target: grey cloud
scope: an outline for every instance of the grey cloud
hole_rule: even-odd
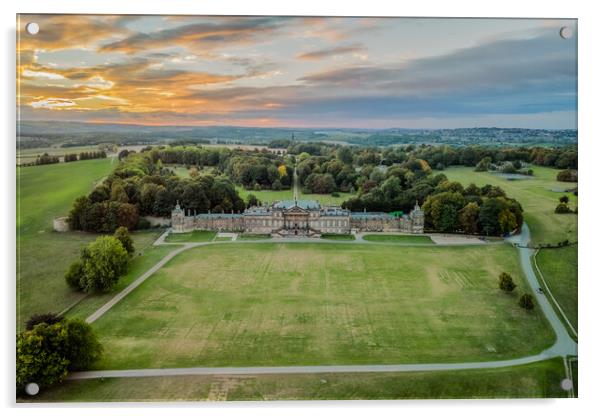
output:
[[[327,58],[338,55],[364,51],[364,46],[358,44],[328,48],[307,52],[297,55],[297,59],[308,60],[317,60]]]

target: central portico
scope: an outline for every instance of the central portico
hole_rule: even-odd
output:
[[[321,234],[315,228],[311,227],[311,216],[312,211],[320,211],[320,206],[317,201],[305,200],[284,200],[273,205],[273,209],[281,212],[283,220],[283,224],[282,228],[273,232],[274,233],[283,236],[293,235],[296,236],[312,236]]]

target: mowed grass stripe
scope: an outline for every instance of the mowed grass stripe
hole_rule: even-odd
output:
[[[98,367],[104,369],[169,367],[349,364],[480,361],[517,357],[539,352],[552,343],[554,337],[539,311],[528,313],[516,306],[518,296],[528,288],[522,277],[515,250],[505,245],[470,247],[407,247],[336,244],[239,244],[233,243],[191,249],[179,255],[94,324],[107,353]],[[497,289],[497,277],[502,270],[511,273],[518,285],[517,292],[508,296]],[[453,270],[457,276],[444,283],[438,275],[443,270]]]

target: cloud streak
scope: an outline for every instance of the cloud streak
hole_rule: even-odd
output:
[[[297,59],[306,60],[318,60],[351,53],[355,53],[364,52],[365,48],[359,44],[355,44],[353,45],[341,46],[335,47],[316,50],[315,51],[305,52],[297,55]]]

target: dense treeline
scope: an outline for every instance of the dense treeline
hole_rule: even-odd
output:
[[[168,217],[178,200],[185,208],[199,212],[239,212],[245,209],[244,201],[239,197],[231,180],[224,176],[201,175],[193,179],[183,179],[173,174],[171,170],[164,167],[158,158],[155,163],[152,151],[142,153],[131,153],[122,161],[111,175],[93,189],[91,193],[76,200],[69,214],[68,220],[72,229],[105,233],[112,232],[121,225],[131,230],[140,226],[139,217],[147,215]]]
[[[57,156],[52,156],[47,153],[42,154],[44,155],[38,156],[37,155],[34,165],[43,165],[59,163],[61,159]]]
[[[267,151],[251,151],[235,150],[224,148],[210,148],[186,146],[182,147],[162,147],[151,149],[149,153],[154,163],[160,161],[164,164],[180,164],[188,166],[193,166],[200,170],[205,167],[211,167],[216,168],[218,172],[228,175],[233,182],[249,189],[262,190],[260,189],[274,190],[287,189],[292,186],[293,174],[293,161],[280,155],[271,153]]]
[[[79,160],[83,160],[96,159],[106,158],[107,156],[106,152],[103,150],[99,150],[101,151],[97,151],[81,152],[79,154]]]
[[[291,161],[285,162],[283,158],[277,155],[267,152],[252,152],[247,154],[239,153],[234,153],[228,160],[225,168],[225,172],[234,182],[243,186],[248,189],[270,189],[274,190],[289,189],[292,184],[294,171]]]
[[[522,224],[522,210],[516,201],[507,197],[501,189],[488,186],[479,188],[473,185],[464,188],[458,183],[448,181],[444,175],[432,173],[454,165],[472,166],[479,170],[495,169],[510,173],[533,174],[530,166],[534,164],[565,169],[559,176],[562,180],[576,180],[577,150],[575,146],[560,148],[501,148],[478,146],[455,148],[450,146],[412,145],[385,148],[342,146],[324,143],[301,143],[282,139],[272,145],[282,147],[288,144],[286,155],[260,151],[197,146],[172,146],[146,147],[139,152],[123,151],[119,154],[120,163],[113,173],[88,195],[77,200],[70,216],[72,228],[100,232],[110,232],[121,225],[130,229],[142,226],[139,217],[147,215],[168,216],[177,200],[187,209],[199,212],[241,212],[246,206],[235,190],[235,184],[251,190],[276,190],[292,188],[295,162],[301,190],[306,193],[334,194],[345,191],[354,195],[342,205],[353,211],[409,212],[417,201],[425,206],[426,226],[431,230],[499,235],[514,230]],[[175,175],[168,165],[184,165],[191,168],[191,178],[184,179]]]

